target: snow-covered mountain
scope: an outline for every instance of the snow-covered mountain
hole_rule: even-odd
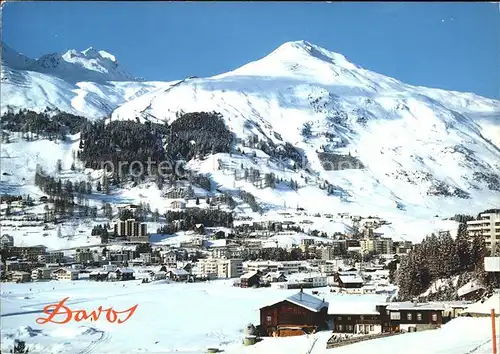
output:
[[[25,108],[37,111],[44,111],[47,107],[96,119],[101,118],[111,113],[113,109],[129,100],[149,91],[164,86],[163,82],[146,82],[136,78],[122,69],[114,56],[104,51],[98,51],[92,48],[82,51],[70,50],[64,53],[57,53],[45,55],[37,59],[28,58],[2,43],[1,92],[1,109],[2,113],[10,108],[14,110]]]
[[[500,102],[471,94],[410,86],[394,79],[366,70],[348,61],[345,57],[304,41],[285,43],[266,57],[224,74],[209,78],[187,79],[168,89],[148,93],[117,108],[112,115],[112,120],[126,120],[140,117],[144,120],[169,121],[176,119],[176,112],[215,111],[222,113],[230,129],[241,139],[255,136],[278,145],[288,142],[301,152],[315,178],[328,181],[351,195],[350,201],[376,212],[377,207],[426,210],[433,215],[445,210],[465,210],[476,202],[478,208],[497,204],[500,196],[500,153],[498,140],[493,140],[500,124]],[[325,200],[310,192],[307,182],[298,180],[303,187],[296,192],[277,197],[264,190],[252,191],[262,199],[278,205],[287,200],[290,205],[307,205],[341,210],[349,207],[342,203],[336,207],[331,197]],[[319,156],[353,155],[364,167],[360,169],[325,170]],[[212,176],[224,186],[231,182],[214,172]]]
[[[227,73],[208,78],[189,78],[167,83],[125,82],[79,82],[75,84],[53,74],[2,67],[2,111],[7,106],[43,109],[48,105],[94,117],[103,116],[113,110],[110,120],[174,121],[178,112],[216,111],[221,113],[227,126],[235,134],[237,147],[246,154],[217,154],[210,159],[189,161],[191,168],[208,174],[218,189],[233,193],[239,189],[252,193],[267,211],[300,206],[311,212],[350,212],[365,215],[381,215],[396,223],[384,227],[383,233],[400,236],[402,232],[424,234],[421,224],[411,224],[415,220],[424,220],[427,224],[436,214],[443,217],[466,212],[473,213],[497,206],[500,199],[500,102],[470,93],[463,93],[412,86],[357,66],[341,55],[303,41],[285,43],[267,56]],[[299,185],[296,190],[280,184],[275,188],[262,188],[236,176],[243,168],[256,168],[264,175],[271,172],[286,181],[292,179]],[[258,147],[246,142],[257,139],[269,145],[295,147],[303,166],[296,170],[271,157]],[[75,52],[72,60],[82,67],[81,61],[98,57],[115,62],[110,55],[95,51]],[[68,66],[71,51],[61,56]],[[35,68],[35,64],[27,60],[26,68]],[[26,62],[13,54],[8,54],[19,62]]]

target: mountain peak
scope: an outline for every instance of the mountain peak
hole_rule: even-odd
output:
[[[53,75],[73,83],[81,81],[93,81],[97,82],[116,81],[142,81],[123,70],[119,65],[114,55],[108,52],[90,47],[82,51],[71,49],[65,52],[47,54],[42,56],[36,60],[28,58],[18,53],[2,42],[2,64],[16,70],[28,70]]]
[[[304,40],[300,40],[296,41],[292,41],[286,42],[273,51],[268,57],[284,57],[284,59],[289,60],[297,56],[300,56],[296,59],[301,61],[305,57],[311,57],[333,64],[343,67],[347,69],[352,69],[357,67],[356,65],[348,61],[344,55],[330,51],[320,46],[316,45]]]
[[[281,77],[298,77],[320,82],[330,82],[335,81],[340,72],[360,69],[358,66],[348,61],[346,57],[342,55],[328,50],[305,40],[298,40],[284,43],[266,56],[256,61],[251,62],[233,71],[216,76],[220,78],[235,75]]]

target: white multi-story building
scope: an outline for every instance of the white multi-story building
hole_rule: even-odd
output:
[[[211,279],[218,278],[233,278],[241,276],[243,273],[243,265],[242,260],[238,259],[225,259],[207,258],[205,259],[201,259],[197,262],[193,268],[193,274],[198,277]]]
[[[326,262],[323,264],[319,264],[318,267],[319,271],[324,274],[329,274],[333,273],[338,270],[337,262]]]
[[[244,264],[245,272],[254,272],[258,271],[265,272],[277,272],[280,265],[282,265],[278,262],[270,261],[249,261]]]
[[[217,278],[231,278],[240,277],[243,273],[243,264],[241,259],[219,259],[217,263]]]
[[[206,258],[204,259],[200,259],[195,263],[192,271],[194,275],[198,277],[205,278],[213,279],[217,277],[217,259],[213,258]]]
[[[468,236],[471,237],[482,235],[484,238],[487,250],[493,255],[500,255],[500,213],[484,213],[480,214],[478,220],[467,221],[467,228]]]

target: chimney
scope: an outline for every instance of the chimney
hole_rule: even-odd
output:
[[[300,293],[299,294],[301,295],[299,295],[301,302],[302,300],[303,288],[301,285]]]

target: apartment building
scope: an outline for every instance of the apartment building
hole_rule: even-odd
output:
[[[484,213],[480,214],[478,220],[467,221],[467,231],[470,238],[480,235],[482,235],[484,238],[487,250],[489,251],[491,255],[500,255],[500,213]]]
[[[390,254],[394,253],[393,248],[393,242],[391,238],[384,238],[380,238],[364,239],[360,240],[360,245],[362,253],[374,252],[378,254]]]
[[[116,222],[114,226],[115,234],[119,237],[126,237],[129,241],[138,242],[142,242],[146,243],[149,242],[149,238],[147,234],[147,224],[138,222],[134,219],[128,219],[128,220]]]
[[[217,263],[217,278],[231,278],[240,277],[243,273],[243,264],[241,259],[219,259]]]
[[[198,261],[193,269],[193,273],[198,277],[203,278],[213,279],[218,278],[233,278],[241,276],[243,273],[243,264],[241,259],[225,259],[207,258],[205,259],[201,259]]]
[[[101,254],[96,251],[92,251],[91,249],[77,249],[75,255],[75,260],[77,263],[84,264],[89,264],[93,263],[98,262],[102,259]]]
[[[38,262],[46,264],[49,263],[62,263],[64,260],[64,253],[62,252],[49,252],[47,253],[42,255],[38,255]]]
[[[332,260],[336,259],[338,255],[342,254],[347,249],[345,240],[334,240],[332,243],[325,246],[323,246],[317,249],[317,255],[323,260]]]

